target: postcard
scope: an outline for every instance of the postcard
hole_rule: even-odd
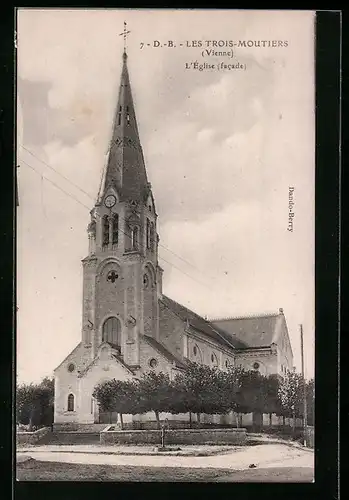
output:
[[[63,468],[54,471],[53,454],[64,448],[65,480],[199,481],[313,481],[315,298],[315,80],[314,69],[315,11],[76,9],[18,9],[17,13],[17,148],[18,182],[17,231],[17,480],[44,480],[47,466],[58,481]]]

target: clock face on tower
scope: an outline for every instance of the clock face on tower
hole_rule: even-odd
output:
[[[105,198],[104,203],[107,208],[110,208],[114,206],[116,202],[116,199],[114,195],[109,195]]]

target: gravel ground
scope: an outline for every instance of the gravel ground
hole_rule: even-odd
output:
[[[215,468],[239,470],[247,469],[253,463],[259,468],[278,467],[314,467],[314,457],[312,451],[282,444],[263,444],[259,445],[239,447],[210,456],[178,456],[160,455],[122,454],[110,453],[110,446],[106,449],[96,446],[65,447],[65,451],[58,445],[54,451],[52,446],[40,446],[18,450],[17,457],[29,456],[41,461],[82,464],[130,466],[163,467]]]
[[[17,448],[18,452],[46,452],[75,453],[94,453],[112,455],[133,455],[186,456],[209,456],[232,452],[243,447],[224,445],[181,445],[177,446],[171,445],[169,450],[159,451],[156,446],[132,445],[114,445],[110,446],[92,445],[33,445],[31,446],[23,446]]]

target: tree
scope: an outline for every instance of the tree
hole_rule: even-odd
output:
[[[229,382],[227,397],[229,400],[230,408],[236,415],[237,428],[240,424],[240,417],[241,413],[250,413],[253,409],[254,385],[253,387],[254,376],[250,376],[252,372],[246,370],[240,366],[235,367],[230,367],[227,373],[227,377]]]
[[[137,391],[136,384],[132,381],[122,381],[114,379],[99,384],[94,388],[93,396],[97,401],[101,411],[110,413],[114,411],[120,414],[120,419],[121,429],[123,429],[123,414],[139,412],[135,408],[135,399]]]
[[[54,418],[54,379],[52,378],[45,377],[40,384],[38,388],[38,396],[40,408],[40,425],[52,425]]]
[[[272,426],[272,414],[274,413],[279,414],[281,410],[281,407],[279,395],[279,380],[277,375],[272,374],[264,378],[264,385],[263,383],[265,401],[264,406],[264,412],[269,414],[269,425]]]
[[[53,422],[54,383],[54,379],[47,377],[45,377],[40,384],[22,384],[17,387],[16,396],[16,418],[18,423],[29,424],[30,431],[34,426],[49,425]]]
[[[295,430],[295,419],[301,412],[303,401],[303,379],[301,375],[295,372],[288,372],[286,376],[282,378],[279,384],[279,388],[278,392],[283,412],[283,416],[292,417],[293,419],[293,433]]]
[[[111,422],[111,414],[113,410],[114,406],[114,387],[113,380],[109,380],[99,384],[96,386],[92,395],[97,401],[100,411],[109,413],[110,417],[109,421]]]
[[[177,413],[183,412],[196,413],[198,425],[200,425],[200,417],[201,413],[225,413],[229,410],[224,398],[226,387],[226,381],[222,372],[214,368],[192,362],[188,362],[187,368],[184,373],[177,375],[174,382],[175,391],[174,402],[170,407],[172,412]]]
[[[308,425],[314,425],[314,417],[315,407],[314,409],[315,401],[315,383],[314,379],[312,379],[307,382],[306,386],[307,404],[307,419]]]
[[[173,397],[174,389],[172,384],[168,375],[162,372],[149,371],[151,372],[144,373],[136,383],[136,395],[135,412],[137,409],[137,413],[143,413],[149,411],[154,411],[158,429],[160,429],[160,422],[159,413],[170,411],[172,398]]]
[[[169,402],[169,406],[168,411],[173,414],[183,413],[187,413],[189,411],[189,407],[186,395],[185,386],[183,382],[183,379],[181,375],[177,375],[171,383],[171,387],[172,395],[171,401]]]
[[[225,397],[227,406],[229,399],[229,404],[232,411],[236,413],[238,427],[241,413],[257,413],[261,415],[264,413],[269,413],[271,421],[271,414],[279,409],[278,387],[278,381],[277,376],[272,375],[268,377],[264,376],[255,370],[246,370],[240,366],[230,368],[227,373],[228,385],[228,390]]]
[[[262,425],[262,415],[264,411],[265,401],[265,389],[264,378],[258,371],[252,370],[245,370],[242,375],[241,380],[241,385],[239,393],[239,411],[242,413],[253,413],[253,415],[259,416],[259,422],[253,418],[253,426],[258,425],[256,426]]]
[[[18,423],[29,424],[29,430],[32,430],[34,423],[35,414],[38,408],[37,387],[33,384],[22,384],[17,388],[16,395],[16,405],[17,421]]]

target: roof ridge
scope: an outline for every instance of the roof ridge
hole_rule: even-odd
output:
[[[213,331],[227,344],[232,348],[235,350],[237,348],[225,337],[229,335],[224,335],[218,330],[214,328],[210,322],[208,322],[208,324]]]
[[[207,323],[208,324],[215,321],[221,321],[235,319],[243,319],[260,318],[275,317],[280,315],[280,312],[274,312],[254,313],[236,316],[218,317],[209,318],[200,315],[186,306],[180,303],[164,294],[163,298],[167,299],[173,302],[179,306],[185,309]],[[158,299],[161,300],[163,299]]]
[[[191,326],[197,329],[192,323],[192,320],[198,319],[204,323],[206,327],[219,336],[221,340],[223,340],[225,346],[229,346],[231,348],[235,349],[237,348],[233,345],[231,336],[226,332],[217,330],[218,326],[213,326],[211,320],[205,318],[201,316],[193,311],[167,296],[163,294],[163,298],[167,299],[172,302],[176,304],[180,307],[191,313],[196,318],[186,318]],[[199,330],[206,335],[210,335],[204,331],[199,328]],[[174,311],[172,312],[182,319],[179,314]],[[242,343],[244,341],[238,340]]]
[[[210,322],[221,321],[231,320],[238,319],[252,319],[274,317],[281,315],[278,313],[273,312],[267,313],[268,312],[261,314],[252,314],[238,316],[218,317],[209,319]]]
[[[199,318],[207,323],[210,323],[210,320],[209,320],[190,309],[186,306],[165,295],[163,295],[163,298],[165,298],[173,302],[179,306],[185,309]],[[160,299],[158,300],[163,300],[161,299]]]

